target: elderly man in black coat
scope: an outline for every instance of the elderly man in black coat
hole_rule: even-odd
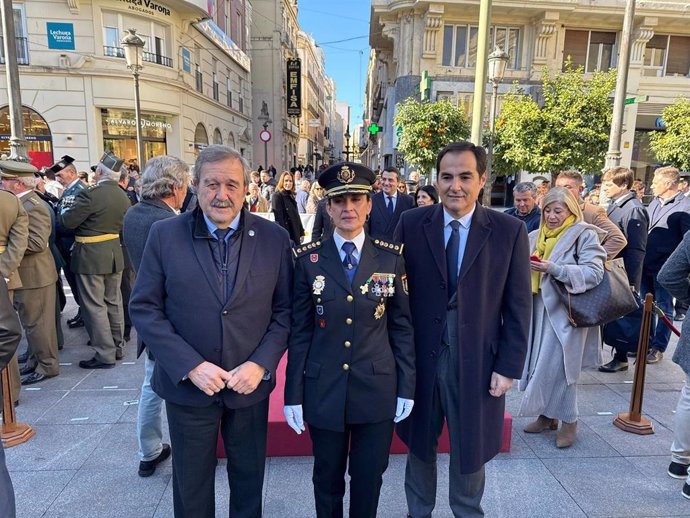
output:
[[[511,388],[513,379],[520,378],[527,349],[532,299],[530,285],[529,246],[525,224],[515,218],[483,207],[476,202],[486,179],[486,151],[468,142],[455,142],[441,150],[437,160],[438,188],[442,203],[405,212],[396,231],[396,240],[403,242],[412,316],[415,333],[417,385],[411,417],[397,425],[397,432],[409,448],[405,481],[409,517],[416,518],[431,516],[436,500],[436,448],[445,418],[450,434],[450,506],[455,517],[483,516],[481,505],[485,482],[484,465],[501,449],[505,401],[504,394]]]
[[[178,158],[170,156],[159,156],[148,161],[141,177],[141,192],[142,200],[127,211],[124,221],[123,235],[125,246],[135,272],[139,269],[150,229],[155,222],[173,217],[179,213],[186,197],[189,171],[188,166]],[[137,431],[140,461],[138,472],[139,476],[148,477],[154,473],[157,465],[168,457],[171,451],[170,446],[162,442],[162,421],[161,417],[162,399],[152,390],[151,383],[155,362],[152,354],[147,352],[145,358],[145,374],[138,406]],[[145,342],[138,338],[137,358],[145,351]]]

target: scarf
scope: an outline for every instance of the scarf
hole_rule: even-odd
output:
[[[549,229],[545,224],[541,225],[537,239],[534,254],[544,261],[548,259],[557,243],[567,229],[574,225],[576,219],[573,214],[564,221],[562,225],[554,229]],[[531,275],[532,293],[535,294],[539,292],[541,283],[542,272],[532,271]]]

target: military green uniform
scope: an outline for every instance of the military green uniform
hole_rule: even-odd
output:
[[[51,208],[32,190],[18,196],[29,217],[29,236],[27,249],[19,267],[19,273],[23,285],[16,289],[14,302],[27,340],[29,357],[23,373],[37,372],[34,376],[30,376],[31,384],[42,380],[43,378],[57,376],[59,372],[58,350],[55,317],[55,308],[57,272],[54,260],[49,245],[50,234],[52,230]],[[22,384],[30,384],[26,378],[22,378]]]
[[[26,250],[28,242],[28,231],[29,221],[26,213],[17,197],[13,194],[0,189],[0,273],[5,279],[9,279],[8,286],[11,300],[13,296],[13,290],[21,286],[21,280],[17,270]],[[20,393],[20,378],[16,352],[8,365],[9,372],[11,377],[13,401],[18,401]],[[0,177],[13,177],[13,171],[17,170],[21,171],[34,166],[10,161],[0,161]]]
[[[94,360],[102,364],[111,365],[124,354],[123,331],[124,324],[120,286],[122,271],[124,267],[124,259],[119,235],[122,229],[124,214],[130,206],[130,202],[115,180],[100,180],[97,185],[81,192],[76,196],[73,206],[60,215],[60,221],[63,226],[75,230],[75,244],[71,254],[71,269],[76,275],[86,327],[95,353]]]

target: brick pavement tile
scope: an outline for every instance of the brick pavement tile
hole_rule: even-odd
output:
[[[70,424],[78,421],[84,424],[107,423],[115,423],[127,409],[125,402],[138,398],[138,390],[83,390],[81,391],[72,391],[42,415],[36,422],[54,424]]]
[[[539,459],[556,458],[591,457],[618,457],[619,453],[585,423],[578,421],[577,440],[572,447],[565,449],[556,448],[556,431],[549,431],[539,434],[527,434],[522,431],[527,424],[533,421],[535,417],[519,417],[514,419],[513,424],[514,428]],[[613,419],[610,415],[609,421]]]
[[[654,422],[655,433],[651,435],[638,435],[622,431],[613,425],[613,416],[588,416],[581,419],[587,426],[621,455],[628,456],[640,456],[663,455],[667,454],[673,438],[672,432],[657,422]]]
[[[163,473],[144,479],[138,476],[135,470],[122,469],[89,470],[81,469],[67,485],[47,511],[46,516],[53,518],[121,518],[125,517],[148,518],[153,517],[171,477],[170,473]]]
[[[83,380],[76,389],[79,390],[96,390],[115,386],[121,389],[130,389],[140,391],[144,376],[144,362],[142,361],[124,359],[122,361],[118,361],[116,367],[111,369],[94,370],[92,374]],[[133,364],[123,364],[123,361],[127,362],[136,362]]]
[[[579,385],[577,389],[577,397],[580,416],[600,415],[601,412],[610,412],[614,414],[626,410],[629,404],[628,399],[606,386],[588,384],[590,385]]]
[[[543,463],[589,517],[643,517],[678,516],[690,512],[690,503],[675,491],[671,490],[664,484],[658,483],[655,479],[640,472],[630,460],[621,457],[604,459],[576,458],[544,459]]]
[[[40,423],[33,425],[36,435],[26,443],[6,450],[7,463],[8,469],[12,472],[20,471],[67,470],[79,469],[107,433],[110,425],[101,424],[57,425]]]
[[[11,477],[15,492],[17,508],[17,518],[42,518],[49,507],[76,474],[77,470],[57,470],[55,471],[32,471],[12,472]]]
[[[30,424],[34,423],[47,411],[51,408],[69,393],[65,390],[44,390],[42,387],[41,390],[26,390],[26,386],[22,391],[20,404],[16,409],[16,416],[18,421]]]

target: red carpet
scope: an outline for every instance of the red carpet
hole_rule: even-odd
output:
[[[284,400],[284,393],[285,365],[288,358],[285,354],[279,365],[277,375],[277,386],[270,396],[267,447],[267,456],[312,456],[312,451],[308,431],[298,435],[287,425],[283,412]],[[509,452],[511,444],[512,418],[506,411],[504,418],[503,443],[501,452]],[[403,442],[394,434],[390,452],[396,454],[406,453],[407,449]],[[449,442],[447,430],[445,427],[439,440],[438,451],[443,454],[449,452]],[[220,459],[225,457],[225,453],[220,436],[217,447],[217,455]]]

